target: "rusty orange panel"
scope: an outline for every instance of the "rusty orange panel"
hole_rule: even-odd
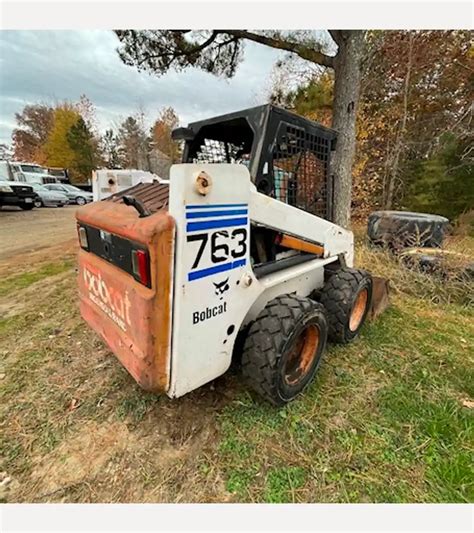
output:
[[[78,221],[148,246],[150,261],[151,288],[145,287],[127,273],[97,256],[81,249],[79,253],[79,278],[80,308],[83,318],[102,338],[143,389],[159,392],[165,392],[169,385],[171,326],[172,272],[173,265],[175,222],[165,210],[141,219],[134,208],[110,202],[98,202],[78,209],[76,216]]]

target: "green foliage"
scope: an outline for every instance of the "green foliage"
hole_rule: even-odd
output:
[[[242,44],[240,39],[232,36],[225,32],[206,30],[193,31],[189,30],[118,30],[116,32],[121,44],[118,50],[120,57],[125,64],[137,66],[141,70],[146,70],[159,74],[164,74],[171,68],[180,71],[189,67],[199,68],[211,73],[228,77],[233,76],[242,57]]]
[[[334,83],[334,76],[332,72],[327,71],[322,74],[318,74],[309,81],[302,84],[295,89],[291,90],[286,94],[272,94],[271,99],[276,99],[279,104],[294,111],[298,114],[317,121],[329,126],[332,118],[332,107]]]
[[[295,501],[294,494],[295,490],[304,485],[307,477],[307,472],[302,467],[285,467],[287,466],[272,469],[268,472],[264,496],[264,501],[271,503],[285,503],[289,501]]]
[[[145,116],[141,113],[136,116],[129,116],[123,121],[119,128],[118,134],[119,154],[123,168],[141,169],[145,169],[147,161],[147,157],[149,150],[149,140],[143,124]]]
[[[71,170],[79,177],[85,180],[90,177],[92,172],[96,166],[95,163],[95,156],[94,151],[93,136],[89,128],[82,117],[80,116],[76,122],[67,133],[66,136],[67,141],[74,152],[74,162]]]
[[[472,162],[465,159],[465,155],[471,143],[469,139],[458,139],[454,134],[445,134],[442,139],[438,150],[428,159],[424,161],[416,160],[408,166],[413,181],[406,196],[406,206],[410,209],[417,211],[436,213],[447,217],[452,220],[474,206],[474,166]]]

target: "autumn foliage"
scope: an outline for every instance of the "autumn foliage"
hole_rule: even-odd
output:
[[[367,33],[361,97],[358,113],[356,158],[353,169],[353,216],[365,216],[372,210],[380,208],[405,208],[435,212],[454,218],[474,205],[474,198],[473,161],[472,107],[473,55],[469,31],[381,31]],[[286,90],[280,82],[273,88],[271,99],[311,119],[330,126],[333,83],[330,71],[323,71]]]
[[[100,160],[98,141],[93,128],[94,111],[92,103],[84,96],[76,103],[64,102],[58,104],[54,107],[43,104],[26,105],[22,112],[15,114],[18,126],[12,133],[15,160],[34,162],[49,167],[59,167],[68,169],[73,180],[79,182],[86,181],[90,176],[92,171]]]
[[[172,163],[180,160],[180,146],[170,138],[172,130],[179,125],[179,118],[172,107],[163,108],[150,129],[146,128],[144,112],[140,111],[123,119],[116,129],[107,129],[102,136],[98,132],[95,109],[91,101],[83,94],[77,103],[64,102],[51,106],[44,104],[26,105],[22,112],[16,114],[17,127],[12,134],[14,159],[20,161],[33,162],[49,167],[68,168],[73,181],[83,182],[89,179],[93,170],[102,166],[109,168],[128,168],[148,170],[164,174]],[[159,168],[154,168],[157,159]]]

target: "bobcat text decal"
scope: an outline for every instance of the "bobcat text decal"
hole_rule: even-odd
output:
[[[127,290],[123,296],[116,288],[108,287],[105,281],[103,280],[100,272],[94,273],[84,266],[83,269],[84,282],[89,294],[89,298],[125,332],[127,325],[131,325],[130,316],[130,303]]]

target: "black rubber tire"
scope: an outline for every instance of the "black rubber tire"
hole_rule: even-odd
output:
[[[268,302],[251,326],[245,342],[242,357],[242,372],[245,380],[250,387],[261,396],[276,406],[283,406],[292,400],[303,391],[313,379],[317,371],[326,347],[328,328],[325,309],[322,305],[308,298],[288,294],[280,296]],[[318,331],[318,339],[307,369],[303,374],[290,384],[287,380],[285,372],[291,353],[302,333],[309,326],[314,326]]]
[[[371,305],[372,293],[372,278],[366,271],[346,267],[335,271],[326,282],[321,291],[320,296],[320,301],[327,311],[329,330],[329,339],[334,342],[343,344],[348,343],[356,338],[365,321]],[[359,295],[364,289],[367,289],[367,298],[364,311],[360,322],[356,328],[352,330],[349,326],[352,311]]]
[[[367,231],[370,242],[375,245],[388,247],[395,250],[408,247],[441,247],[450,222],[447,218],[437,215],[422,213],[395,211],[378,211],[372,213],[368,219],[368,226]]]
[[[43,203],[41,199],[38,199],[33,202],[35,208],[39,208],[43,207]]]
[[[23,210],[31,210],[35,207],[33,203],[29,204],[20,204],[20,208]]]
[[[77,205],[82,206],[86,204],[87,202],[85,198],[81,196],[80,196],[75,199]]]

